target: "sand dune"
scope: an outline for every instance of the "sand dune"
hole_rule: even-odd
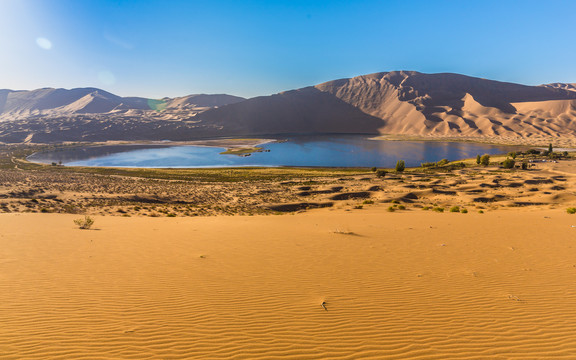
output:
[[[426,74],[410,71],[397,71],[386,73],[379,73],[327,82],[313,87],[381,121],[376,125],[363,126],[364,132],[387,134],[433,137],[483,137],[487,138],[576,137],[576,116],[573,105],[576,98],[576,93],[565,87],[527,86],[470,77],[457,74]],[[357,116],[352,116],[327,103],[315,101],[319,95],[306,89],[253,99],[201,113],[198,117],[210,123],[215,122],[222,126],[222,132],[236,133],[238,129],[231,124],[238,119],[245,119],[242,123],[253,129],[266,129],[267,133],[284,132],[286,127],[296,124],[300,132],[318,132],[316,122],[304,127],[299,121],[309,124],[308,116],[321,114],[329,115],[332,121],[325,120],[321,125],[326,132],[340,132],[344,123],[357,124]],[[316,114],[310,112],[311,103],[315,108]],[[291,94],[299,94],[298,102],[294,98]]]
[[[0,120],[19,120],[39,116],[48,118],[60,116],[70,116],[76,114],[103,114],[116,115],[120,112],[124,114],[131,111],[146,111],[150,112],[167,108],[175,108],[196,111],[200,108],[205,109],[234,103],[244,100],[244,98],[223,94],[198,94],[175,98],[165,98],[160,100],[137,97],[121,97],[97,88],[58,89],[50,88],[46,88],[30,91],[0,90]]]
[[[576,91],[576,83],[553,83],[549,84],[546,84],[541,86],[552,88],[557,88],[572,91]]]
[[[257,135],[335,133],[361,133],[379,135],[396,135],[429,138],[448,138],[515,143],[545,143],[552,140],[566,146],[576,146],[576,94],[573,84],[551,84],[539,86],[527,86],[447,73],[427,74],[411,71],[393,71],[342,79],[304,88],[246,100],[228,95],[192,95],[171,99],[122,98],[98,89],[41,89],[27,92],[0,90],[0,125],[0,141],[9,142],[42,142],[122,140],[188,140],[212,137]],[[82,125],[87,121],[92,124],[88,129]],[[128,121],[134,125],[130,127],[123,125]],[[74,129],[63,133],[61,128]]]
[[[576,294],[571,290],[575,272],[574,217],[559,211],[502,211],[484,214],[441,214],[422,212],[389,213],[376,208],[352,213],[322,209],[293,216],[188,218],[184,219],[96,217],[96,230],[84,231],[73,228],[74,215],[0,214],[1,233],[0,350],[3,359],[125,358],[130,359],[185,358],[226,359],[571,359],[576,351],[573,329],[576,325]]]

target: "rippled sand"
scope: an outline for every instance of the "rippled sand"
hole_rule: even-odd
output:
[[[0,222],[0,359],[185,359],[560,359],[573,359],[576,352],[576,291],[574,285],[576,262],[576,216],[559,210],[503,210],[484,214],[432,213],[419,210],[391,213],[376,207],[353,212],[325,209],[284,216],[169,218],[96,217],[95,230],[76,230],[72,220],[79,216],[51,214],[1,214]]]

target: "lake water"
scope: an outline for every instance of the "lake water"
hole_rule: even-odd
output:
[[[137,145],[94,146],[61,150],[34,154],[27,158],[31,161],[45,163],[60,162],[64,165],[73,166],[126,167],[161,168],[233,167],[252,166],[267,166],[358,167],[394,167],[398,159],[405,160],[407,166],[419,166],[423,162],[433,162],[443,159],[455,160],[474,157],[478,154],[499,154],[514,151],[513,147],[470,143],[413,141],[392,141],[370,140],[365,136],[349,136],[301,136],[284,139],[280,142],[268,143],[260,146],[270,152],[259,152],[246,157],[235,155],[222,155],[223,148],[197,146]]]

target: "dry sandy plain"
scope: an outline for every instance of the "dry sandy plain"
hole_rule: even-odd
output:
[[[190,184],[189,194],[212,193],[214,203],[233,199],[229,214],[247,214],[258,206],[237,201],[250,194],[262,196],[256,201],[295,204],[332,202],[332,206],[275,216],[268,206],[257,216],[227,216],[219,210],[178,217],[151,217],[134,210],[134,205],[113,205],[107,217],[86,204],[80,208],[96,215],[93,230],[79,230],[72,222],[80,215],[57,213],[30,213],[40,201],[51,212],[64,212],[58,204],[79,203],[84,197],[105,198],[127,186],[153,186],[151,181],[133,185],[134,179],[112,176],[109,183],[94,183],[85,193],[77,192],[75,181],[56,183],[35,193],[43,176],[64,176],[20,169],[4,170],[1,185],[3,208],[0,220],[0,359],[575,359],[576,349],[576,288],[576,215],[566,214],[566,207],[576,206],[576,162],[543,163],[528,171],[502,171],[495,168],[468,168],[448,173],[389,175],[382,179],[366,173],[332,178],[319,177],[270,186],[264,181],[249,183]],[[78,183],[104,175],[78,174]],[[422,210],[427,205],[447,208],[444,213]],[[448,212],[449,206],[465,207],[469,213]],[[183,182],[172,181],[175,193],[187,187]],[[17,188],[20,198],[8,195]],[[172,209],[183,205],[162,203]]]

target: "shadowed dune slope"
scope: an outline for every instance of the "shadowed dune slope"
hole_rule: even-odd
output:
[[[201,119],[215,127],[221,128],[221,133],[239,135],[257,134],[302,133],[367,133],[378,134],[378,128],[382,126],[382,121],[378,118],[362,111],[356,107],[329,93],[321,91],[313,87],[308,87],[302,89],[285,92],[270,96],[253,98],[239,103],[210,110],[199,115]]]

